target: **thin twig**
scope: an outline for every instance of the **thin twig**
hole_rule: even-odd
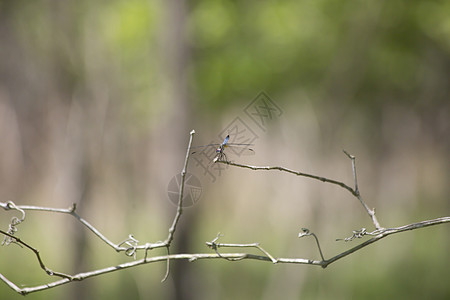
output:
[[[40,266],[48,275],[53,276],[57,276],[71,280],[73,280],[72,276],[62,273],[53,271],[47,267],[45,265],[42,259],[41,258],[38,250],[20,239],[0,229],[0,233],[14,240],[14,242],[22,245],[31,250],[35,254]]]
[[[166,281],[170,273],[170,257],[169,259],[170,253],[170,247],[167,247],[167,256],[168,256],[166,264],[166,271],[164,276],[162,280],[160,281],[162,282]]]
[[[220,163],[238,167],[254,170],[277,170],[293,174],[299,176],[307,177],[310,178],[324,182],[337,185],[349,191],[352,195],[356,196],[354,189],[342,182],[335,180],[311,174],[301,172],[282,167],[278,166],[254,166],[241,164],[229,161],[218,160],[217,163]]]
[[[306,228],[302,228],[302,231],[304,232],[299,233],[298,237],[300,238],[306,236],[313,236],[315,238],[318,248],[320,254],[323,261],[325,261],[325,259],[322,252],[319,242],[318,238],[317,237],[314,233],[309,231],[310,230]]]
[[[345,150],[342,151],[348,156],[352,163],[352,167],[354,182],[355,186],[354,190],[356,194],[359,194],[359,191],[357,179],[356,167],[356,163],[355,161],[356,157],[350,154]]]
[[[220,238],[218,237],[223,236],[219,233],[215,239],[214,239],[210,242],[206,242],[206,245],[216,251],[216,252],[219,256],[221,255],[218,251],[217,249],[221,247],[233,247],[240,248],[253,247],[258,249],[266,255],[274,264],[277,263],[277,259],[276,259],[265,250],[261,247],[259,243],[241,244],[218,243],[215,242]]]
[[[343,150],[344,153],[348,156],[351,161],[355,187],[354,189],[355,195],[360,202],[363,206],[371,218],[374,225],[376,229],[380,229],[382,228],[379,223],[376,217],[375,213],[375,209],[370,209],[367,205],[363,200],[358,187],[357,177],[356,168],[356,157]]]

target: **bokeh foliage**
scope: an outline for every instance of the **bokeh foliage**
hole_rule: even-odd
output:
[[[450,2],[442,0],[343,1],[327,0],[305,1],[230,1],[220,0],[172,1],[152,0],[72,1],[0,1],[0,136],[3,140],[0,152],[0,201],[61,207],[81,200],[82,215],[119,241],[131,231],[142,240],[162,240],[174,210],[165,197],[166,182],[179,170],[188,131],[199,128],[198,140],[208,142],[227,120],[265,89],[284,110],[284,123],[273,127],[260,147],[261,162],[282,163],[288,167],[306,166],[322,174],[343,175],[336,170],[349,168],[335,153],[350,146],[361,158],[361,187],[386,224],[397,225],[450,214],[449,195],[450,45]],[[274,266],[257,263],[200,262],[193,264],[188,280],[159,284],[165,266],[146,266],[29,296],[33,299],[65,296],[95,298],[170,298],[187,285],[192,292],[184,297],[228,299],[273,298],[283,295],[292,298],[371,298],[445,299],[450,297],[449,278],[450,263],[445,251],[450,248],[448,226],[393,237],[324,270],[303,266]],[[335,199],[327,211],[325,199],[335,191],[317,184],[308,190],[296,179],[244,175],[236,170],[236,180],[222,179],[210,192],[208,200],[185,212],[184,226],[191,234],[175,242],[185,243],[190,251],[206,251],[202,243],[224,229],[228,242],[261,241],[279,257],[285,254],[315,256],[317,251],[291,240],[299,226],[313,225],[324,240],[331,240],[368,222],[362,210],[346,198]],[[28,226],[38,232],[24,231],[22,236],[37,246],[50,262],[66,270],[90,269],[124,261],[89,235],[82,237],[77,224],[58,217],[53,227],[48,217],[33,217]],[[1,273],[27,285],[47,279],[37,267],[25,272],[28,264],[21,260],[24,251],[0,248],[0,262]],[[16,295],[4,285],[0,285],[0,298],[12,298]],[[342,250],[346,245],[329,243],[327,254]],[[3,229],[11,216],[0,211]],[[298,204],[299,197],[309,204]]]

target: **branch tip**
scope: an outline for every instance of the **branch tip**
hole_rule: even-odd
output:
[[[73,213],[76,211],[77,206],[78,205],[74,202],[70,208],[69,206],[69,210],[72,214]]]
[[[350,154],[344,149],[343,151],[348,157],[349,158],[352,160],[356,159],[355,158],[355,156]]]

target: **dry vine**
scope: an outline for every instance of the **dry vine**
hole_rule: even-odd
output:
[[[368,235],[372,237],[356,246],[328,259],[324,258],[317,236],[304,227],[297,237],[313,236],[316,241],[321,258],[321,260],[314,260],[302,258],[276,258],[267,251],[261,247],[259,243],[235,244],[216,243],[221,235],[219,234],[211,241],[205,244],[216,253],[170,254],[170,248],[178,223],[183,212],[183,199],[185,180],[191,149],[192,141],[195,133],[193,129],[190,133],[190,139],[188,144],[184,166],[181,173],[180,191],[176,214],[165,240],[152,243],[147,243],[139,245],[139,241],[131,234],[122,242],[115,244],[93,226],[76,213],[76,205],[66,209],[23,205],[17,205],[10,201],[6,203],[0,202],[0,207],[7,211],[14,210],[22,214],[22,218],[13,217],[7,231],[0,230],[4,237],[2,245],[16,244],[30,250],[34,253],[41,268],[50,276],[60,277],[60,279],[46,284],[32,287],[21,288],[0,273],[0,279],[12,289],[18,293],[23,295],[48,289],[75,281],[80,281],[92,277],[144,264],[167,261],[167,270],[164,276],[163,281],[168,277],[170,269],[170,260],[183,260],[194,261],[204,259],[222,259],[233,261],[248,259],[267,261],[276,264],[280,263],[316,265],[325,268],[332,263],[381,239],[390,235],[406,231],[450,222],[450,217],[444,217],[410,224],[394,228],[385,228],[381,227],[375,215],[375,210],[368,207],[362,198],[358,186],[356,172],[355,157],[344,151],[351,161],[352,165],[354,184],[353,188],[342,182],[277,166],[250,166],[222,160],[216,160],[216,163],[222,163],[232,166],[254,170],[277,170],[337,185],[345,189],[358,199],[371,218],[375,230],[368,232],[365,228],[353,231],[353,235],[343,240],[348,241]],[[134,261],[96,270],[70,275],[54,271],[47,267],[41,258],[38,250],[16,236],[17,226],[24,222],[26,216],[25,211],[41,211],[67,214],[72,216],[85,226],[100,239],[116,251],[125,253],[125,255],[135,257]],[[240,253],[220,253],[218,248],[256,248],[264,254],[257,255],[244,252]],[[156,256],[148,257],[148,251],[157,248],[167,248],[168,255],[163,256]],[[136,260],[137,251],[144,251],[145,255],[143,259]]]

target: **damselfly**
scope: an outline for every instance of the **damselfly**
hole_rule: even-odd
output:
[[[225,152],[225,148],[229,148],[232,152],[239,156],[244,155],[252,155],[256,152],[250,147],[254,144],[236,143],[228,143],[231,136],[227,135],[223,142],[219,144],[218,143],[192,147],[192,149],[203,148],[207,149],[214,147],[215,149],[215,156],[212,162],[215,162],[219,160],[224,161],[228,161]],[[196,150],[192,154],[198,153],[200,151]]]

